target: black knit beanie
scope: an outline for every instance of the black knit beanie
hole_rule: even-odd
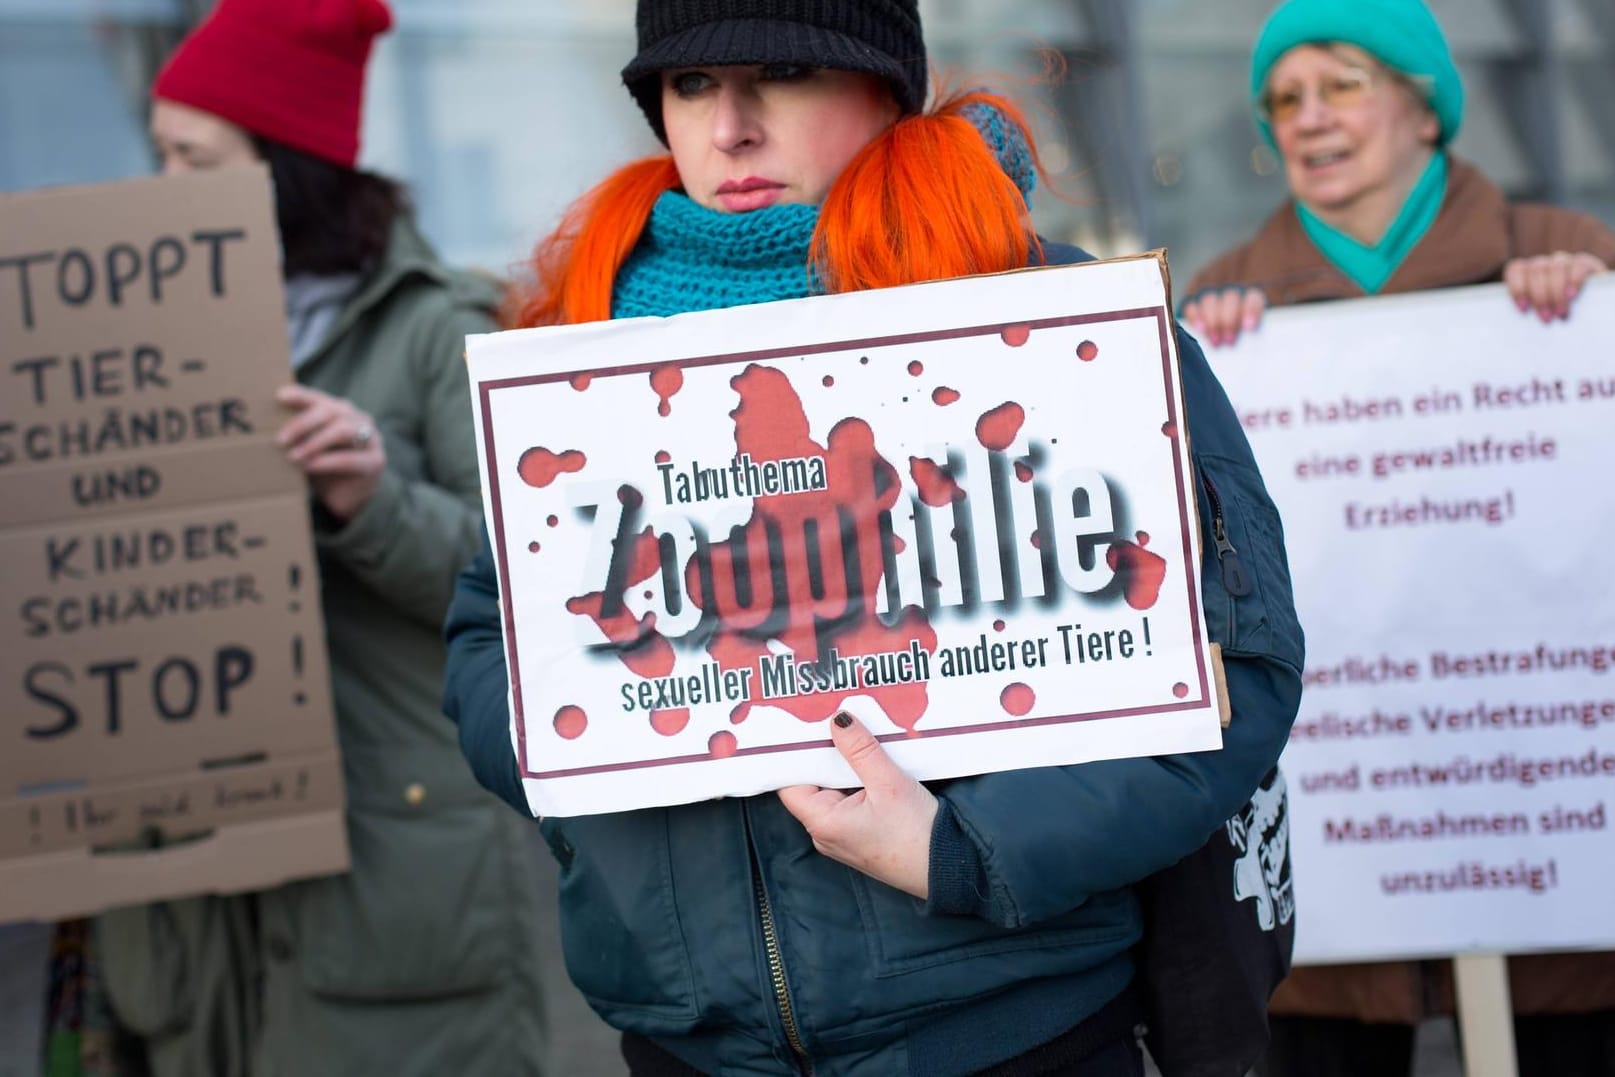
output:
[[[875,74],[889,82],[904,115],[916,113],[924,108],[928,82],[927,58],[916,0],[639,0],[637,11],[638,55],[623,69],[622,78],[661,141],[667,141],[662,122],[660,72],[670,68],[711,65],[786,63]]]

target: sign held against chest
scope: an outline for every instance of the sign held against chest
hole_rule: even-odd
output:
[[[1219,716],[1198,596],[1198,534],[1162,265],[1154,257],[680,316],[472,338],[469,349],[489,517],[501,579],[512,680],[512,735],[536,812],[585,813],[756,792],[798,782],[845,787],[850,779],[822,723],[842,708],[857,712],[916,777],[933,778],[1119,755],[1216,748]]]

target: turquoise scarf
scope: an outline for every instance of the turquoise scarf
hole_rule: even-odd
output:
[[[638,243],[616,278],[612,308],[612,318],[660,316],[802,297],[812,293],[808,252],[818,216],[818,207],[787,203],[748,213],[724,213],[702,207],[681,192],[669,191],[659,197]]]
[[[1301,203],[1296,203],[1297,215],[1308,236],[1325,258],[1368,294],[1375,294],[1383,287],[1436,220],[1446,193],[1448,178],[1448,163],[1445,153],[1437,153],[1410,193],[1399,214],[1376,245],[1366,246],[1321,220]]]

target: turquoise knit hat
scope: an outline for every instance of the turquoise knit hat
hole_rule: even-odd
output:
[[[1271,69],[1286,52],[1299,45],[1338,42],[1360,47],[1391,69],[1414,78],[1427,88],[1429,105],[1440,121],[1442,145],[1451,141],[1460,127],[1464,108],[1464,88],[1440,24],[1421,0],[1287,0],[1272,13],[1256,40],[1251,69],[1252,102],[1259,102]],[[1258,109],[1257,120],[1264,138],[1276,148],[1269,125]]]

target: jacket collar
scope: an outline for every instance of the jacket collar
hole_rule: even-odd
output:
[[[1408,292],[1498,280],[1510,253],[1507,203],[1501,191],[1471,164],[1452,158],[1446,196],[1436,220],[1387,281],[1379,294]],[[1253,242],[1254,250],[1272,252],[1272,263],[1294,267],[1262,283],[1275,305],[1362,296],[1366,293],[1323,257],[1304,230],[1291,199],[1268,219]]]
[[[452,275],[441,263],[408,214],[400,212],[394,219],[386,248],[381,260],[363,279],[332,325],[324,340],[302,365],[306,368],[322,359],[354,325],[385,302],[405,284],[416,279],[423,279],[447,286],[452,285]]]

